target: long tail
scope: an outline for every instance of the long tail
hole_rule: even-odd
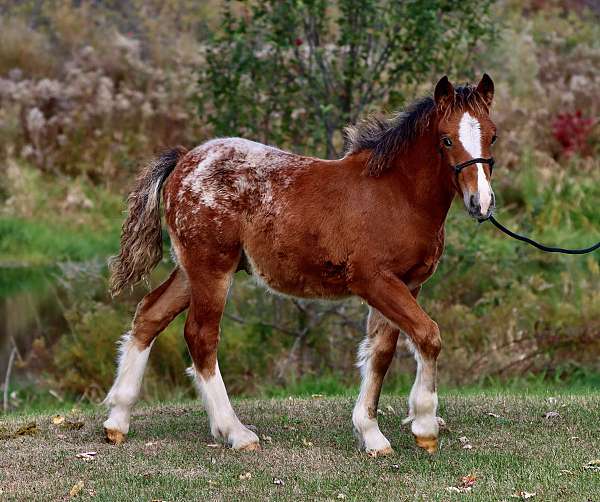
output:
[[[163,183],[176,166],[179,160],[187,151],[184,147],[177,147],[163,153],[142,170],[137,179],[133,190],[128,196],[128,215],[122,227],[120,249],[119,255],[109,258],[110,282],[109,287],[112,296],[117,296],[126,286],[136,284],[153,269],[162,258],[162,238],[160,214],[160,194]]]

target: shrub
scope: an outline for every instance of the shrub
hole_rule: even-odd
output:
[[[342,127],[354,121],[376,103],[378,108],[395,107],[404,102],[419,83],[434,79],[447,72],[460,76],[471,76],[478,43],[490,42],[494,32],[489,17],[490,1],[465,0],[460,2],[441,0],[425,2],[399,2],[395,0],[339,0],[335,2],[288,0],[249,1],[236,11],[237,2],[226,1],[221,29],[215,32],[206,47],[206,65],[201,68],[199,102],[202,114],[213,126],[216,135],[240,135],[310,153],[332,157],[340,154]]]
[[[593,129],[596,124],[594,119],[583,116],[581,110],[578,110],[574,113],[562,113],[557,115],[552,124],[552,132],[555,138],[560,144],[566,157],[577,153],[583,155],[590,155],[590,150],[591,136]]]

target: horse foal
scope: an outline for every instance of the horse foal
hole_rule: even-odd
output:
[[[239,421],[229,401],[217,360],[221,318],[234,273],[243,268],[272,290],[296,297],[334,299],[358,295],[370,305],[366,336],[359,349],[359,365],[362,378],[360,393],[351,418],[362,449],[375,456],[393,452],[377,421],[377,407],[383,381],[394,355],[398,337],[401,331],[413,345],[418,370],[409,398],[409,421],[418,446],[434,453],[438,442],[436,362],[441,349],[440,329],[416,302],[421,286],[434,272],[443,251],[445,221],[451,203],[458,193],[471,217],[485,220],[494,208],[490,164],[486,164],[495,135],[495,127],[488,114],[494,92],[492,80],[485,74],[477,86],[453,87],[446,77],[438,81],[433,98],[424,98],[411,105],[407,110],[388,120],[368,119],[346,130],[347,144],[345,157],[334,161],[301,156],[240,138],[215,139],[188,151],[180,147],[166,152],[141,173],[128,200],[129,214],[123,226],[120,254],[111,261],[111,291],[114,295],[147,275],[162,257],[160,199],[162,191],[166,223],[177,265],[168,279],[140,302],[131,329],[122,339],[116,379],[105,400],[111,411],[104,425],[108,440],[120,444],[129,430],[131,408],[137,398],[153,340],[177,315],[188,308],[184,336],[194,365],[189,371],[205,404],[213,436],[236,449],[257,450],[260,439]]]

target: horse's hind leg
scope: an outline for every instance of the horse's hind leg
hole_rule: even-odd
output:
[[[199,392],[203,399],[210,423],[211,432],[214,437],[223,441],[234,449],[253,450],[259,448],[259,439],[256,434],[243,425],[236,415],[230,403],[219,369],[217,358],[217,351],[221,318],[231,280],[231,272],[206,272],[191,279],[192,297],[185,329],[185,337],[194,365],[187,371],[194,379]]]
[[[381,433],[377,421],[378,402],[384,377],[393,359],[399,334],[399,330],[375,309],[370,309],[367,324],[367,335],[361,344],[359,351],[359,365],[362,377],[360,393],[354,409],[352,418],[355,430],[362,448],[371,455],[387,455],[393,451],[387,438]]]
[[[168,326],[171,321],[189,305],[190,296],[188,282],[184,272],[177,267],[165,282],[144,297],[138,305],[131,330],[122,337],[121,341],[117,375],[112,387],[107,396],[105,402],[110,408],[109,418],[104,423],[105,433],[108,441],[117,444],[123,442],[129,429],[131,407],[138,398],[142,379],[152,345],[157,335]]]

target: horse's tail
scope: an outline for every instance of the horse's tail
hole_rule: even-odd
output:
[[[128,285],[132,285],[138,282],[152,270],[162,258],[162,238],[160,214],[160,194],[163,183],[176,166],[179,160],[187,151],[184,147],[176,147],[163,153],[140,172],[133,189],[128,198],[128,215],[122,227],[119,256],[114,256],[109,259],[110,280],[109,288],[112,296],[116,296]]]

